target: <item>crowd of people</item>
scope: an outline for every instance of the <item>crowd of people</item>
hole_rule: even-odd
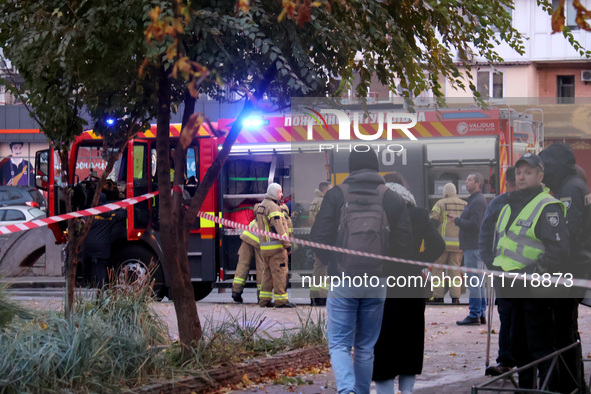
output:
[[[311,231],[311,239],[316,242],[396,257],[449,264],[453,276],[463,255],[465,267],[494,269],[514,273],[572,273],[577,277],[584,277],[589,258],[590,197],[587,185],[577,173],[572,149],[567,144],[554,144],[538,156],[527,152],[507,172],[507,192],[488,203],[482,193],[484,179],[480,173],[470,173],[464,184],[470,195],[467,203],[458,198],[454,184],[444,186],[445,198],[436,204],[430,213],[418,207],[400,174],[379,175],[378,159],[373,151],[351,153],[349,160],[350,175],[339,185],[326,192]],[[424,320],[425,300],[420,290],[376,286],[358,288],[345,282],[329,290],[327,302],[329,350],[339,393],[369,393],[370,381],[375,380],[378,393],[393,393],[395,377],[402,393],[412,393],[415,376],[421,373],[424,353]],[[497,288],[497,302],[501,325],[497,365],[488,369],[487,374],[496,375],[533,362],[580,340],[577,323],[580,295],[572,291],[557,299],[553,293],[538,292],[523,286]],[[581,348],[576,347],[562,354],[556,368],[550,371],[550,359],[519,372],[519,387],[532,389],[543,386],[554,392],[572,392],[575,388],[585,389]],[[410,265],[389,263],[371,264],[358,256],[355,264],[343,254],[317,249],[315,253],[319,261],[328,267],[328,275],[375,275],[382,279],[389,275],[417,275],[417,269]],[[458,326],[486,324],[487,297],[483,273],[468,273],[479,280],[468,280],[470,298],[467,316]],[[444,289],[435,290],[434,301],[443,303]],[[366,221],[360,221],[355,206],[366,209]],[[451,287],[452,303],[459,298],[459,290]],[[370,237],[379,239],[385,235],[386,242],[369,242]],[[386,227],[380,226],[380,219],[388,222]]]
[[[469,174],[465,182],[469,197],[467,202],[458,197],[454,183],[444,185],[444,198],[436,203],[430,211],[420,208],[402,176],[397,173],[380,174],[377,156],[373,150],[350,153],[349,176],[334,188],[328,181],[320,184],[310,210],[311,240],[323,244],[394,257],[448,265],[447,277],[463,276],[469,289],[468,315],[456,324],[462,326],[486,324],[487,299],[486,278],[482,273],[469,272],[465,277],[458,272],[462,259],[465,267],[523,274],[572,274],[578,278],[586,278],[591,255],[591,195],[570,146],[557,142],[538,154],[526,153],[505,174],[506,192],[487,202],[482,192],[484,177],[477,172]],[[384,279],[389,276],[415,276],[421,274],[421,267],[323,250],[315,249],[313,276],[337,275],[356,276],[366,275],[378,278],[378,285],[357,286],[345,281],[333,287],[312,287],[310,294],[312,305],[327,306],[327,327],[330,355],[339,393],[368,394],[371,381],[375,381],[378,394],[393,393],[397,376],[399,390],[404,394],[412,392],[416,375],[422,372],[424,349],[425,302],[443,303],[446,287],[435,287],[432,300],[426,300],[423,288],[388,287]],[[494,285],[500,327],[497,365],[488,367],[485,374],[495,376],[543,358],[580,340],[577,322],[581,293],[569,288],[559,295],[526,285],[502,286],[498,280]],[[259,302],[260,307],[296,307],[288,299],[286,288],[288,258],[292,245],[288,242],[243,231],[232,295],[233,300],[239,303],[252,256],[256,258]],[[550,370],[551,359],[519,371],[519,388],[533,389],[543,386],[549,390],[562,393],[585,388],[581,346],[577,346],[562,354],[556,367]],[[281,204],[282,190],[280,184],[269,185],[265,199],[254,207],[255,217],[250,226],[287,236],[292,227],[288,208]],[[450,281],[449,287],[452,303],[459,304],[461,287]],[[444,270],[433,269],[432,275],[442,275]]]

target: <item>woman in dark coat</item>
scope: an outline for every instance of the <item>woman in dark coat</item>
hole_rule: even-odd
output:
[[[377,394],[394,394],[394,378],[399,375],[399,389],[403,394],[407,394],[412,392],[416,375],[422,372],[424,349],[424,338],[425,322],[424,318],[425,304],[425,297],[424,290],[419,283],[414,284],[411,279],[410,284],[408,278],[421,276],[423,267],[393,263],[388,268],[388,275],[399,277],[403,276],[407,277],[407,285],[403,287],[389,287],[384,309],[384,313],[380,335],[374,349],[374,359],[373,380],[376,381]],[[414,198],[406,187],[406,183],[400,174],[396,173],[385,174],[386,185],[401,196],[406,201],[412,225],[413,243],[413,260],[433,262],[445,251],[445,243],[441,236],[429,221],[429,212],[422,208],[417,207]]]

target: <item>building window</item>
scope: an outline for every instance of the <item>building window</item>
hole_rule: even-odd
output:
[[[477,91],[480,93],[482,98],[489,98],[498,99],[503,98],[504,92],[503,73],[498,71],[495,72],[491,71],[477,71]],[[491,92],[491,86],[492,88],[492,95]]]
[[[573,0],[566,0],[565,5],[564,13],[565,17],[565,24],[572,30],[580,30],[576,22],[576,10],[573,4]],[[557,10],[560,0],[552,0],[553,10]]]
[[[574,75],[560,76],[560,74],[557,78],[557,104],[570,104],[574,103],[575,92]]]

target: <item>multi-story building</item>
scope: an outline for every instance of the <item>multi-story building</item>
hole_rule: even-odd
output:
[[[525,36],[525,52],[522,56],[505,44],[498,47],[498,53],[505,60],[492,68],[480,58],[474,56],[472,74],[479,92],[485,97],[490,97],[492,104],[516,106],[522,101],[529,101],[529,105],[537,105],[543,110],[546,142],[563,141],[571,144],[575,152],[578,162],[591,175],[591,124],[589,120],[591,115],[591,59],[582,56],[561,33],[552,34],[551,17],[533,0],[515,0],[512,14],[512,25]],[[591,33],[579,28],[575,21],[576,13],[572,0],[567,0],[565,10],[566,25],[571,29],[574,39],[584,48],[591,49]],[[471,92],[455,90],[445,81],[445,95],[451,98],[471,96]],[[591,6],[591,0],[580,0],[588,10]],[[553,0],[554,8],[558,6],[559,0]]]
[[[554,103],[573,103],[575,98],[591,97],[591,60],[583,58],[561,33],[552,34],[551,17],[533,0],[514,0],[514,9],[509,11],[512,15],[512,25],[527,38],[524,43],[525,53],[521,55],[505,44],[497,48],[499,54],[505,60],[493,68],[483,62],[484,59],[475,56],[473,60],[474,66],[472,72],[477,87],[483,96],[487,96],[494,100],[516,97],[529,97],[552,98]],[[565,9],[566,25],[572,30],[573,36],[584,48],[591,48],[591,34],[579,28],[575,22],[575,11],[572,0],[567,0]],[[471,92],[453,90],[447,82],[444,90],[447,97],[470,97]],[[587,7],[591,6],[591,1],[582,0],[581,3]],[[554,5],[558,6],[559,0],[553,0]]]

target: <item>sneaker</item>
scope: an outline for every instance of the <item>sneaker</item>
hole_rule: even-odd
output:
[[[459,298],[452,298],[452,304],[454,304],[459,305],[460,303],[460,302]]]
[[[484,324],[483,325],[487,323],[485,316],[481,316],[480,319],[480,324]]]
[[[460,321],[457,321],[456,324],[461,326],[464,325],[480,325],[480,318],[473,318],[469,316],[466,317],[466,318]]]
[[[243,303],[243,299],[241,293],[234,292],[233,291],[231,296],[234,301],[234,302],[239,303]]]
[[[500,363],[496,366],[490,366],[486,368],[485,372],[485,376],[498,376],[512,370],[512,367],[510,367],[502,363]]]
[[[442,304],[444,304],[444,298],[432,298],[427,301],[427,304],[437,305]]]
[[[275,307],[277,308],[296,308],[296,304],[292,303],[288,301],[284,304],[282,304]]]

